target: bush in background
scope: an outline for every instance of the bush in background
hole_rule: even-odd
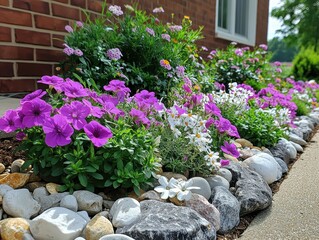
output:
[[[314,51],[314,48],[305,48],[307,49],[303,49],[298,53],[293,61],[292,74],[298,79],[314,79],[318,80],[319,78],[319,57],[318,53]]]

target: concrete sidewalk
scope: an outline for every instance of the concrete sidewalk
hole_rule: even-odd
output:
[[[293,166],[289,173],[288,178],[283,181],[278,192],[274,196],[272,206],[260,213],[254,220],[239,240],[311,240],[315,240],[319,239],[319,133],[316,134],[298,161]]]
[[[4,97],[0,96],[0,117],[2,117],[5,112],[10,109],[15,109],[19,106],[20,100],[21,99],[16,98]]]

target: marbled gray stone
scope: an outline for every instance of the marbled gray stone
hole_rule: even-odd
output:
[[[263,178],[263,177],[254,171],[251,170],[247,167],[243,166],[239,163],[231,162],[226,168],[232,172],[233,177],[231,183],[230,182],[231,187],[235,187],[236,190],[234,194],[239,202],[241,207],[240,214],[245,215],[255,211],[264,209],[271,205],[272,201],[272,192],[266,181]]]
[[[282,160],[281,158],[276,157],[274,158],[280,166],[282,170],[282,173],[287,173],[288,171],[288,167],[287,163]]]
[[[135,239],[142,240],[170,240],[174,239],[193,240],[212,240],[216,239],[216,232],[212,224],[202,217],[197,212],[187,207],[178,207],[170,203],[165,203],[154,200],[146,200],[141,202],[141,216],[138,221],[133,224],[117,229],[115,233],[121,233],[129,236]]]
[[[231,173],[228,169],[224,168],[220,168],[217,172],[217,175],[219,175],[223,177],[229,182],[230,182],[232,178],[232,174]]]
[[[100,238],[99,240],[134,240],[134,239],[130,237],[123,234],[109,234],[111,235],[107,235]]]
[[[240,221],[240,204],[235,196],[231,194],[231,192],[227,189],[221,186],[216,186],[212,191],[212,204],[219,210],[220,214],[220,228],[218,232],[223,233],[225,233],[229,231],[238,225]]]
[[[50,208],[54,207],[58,207],[60,203],[60,201],[66,196],[70,194],[68,192],[64,192],[62,193],[57,193],[46,196],[39,196],[39,198],[37,200],[41,206],[40,213],[41,213]]]
[[[78,209],[81,210],[87,211],[88,213],[93,215],[98,213],[102,211],[103,200],[102,196],[98,195],[86,190],[78,190],[73,193],[73,196],[77,199],[78,205]]]
[[[211,188],[212,191],[214,187],[218,186],[222,186],[228,189],[229,189],[229,181],[227,181],[224,177],[217,175],[213,175],[215,176],[211,176],[204,179],[209,183],[209,184]]]
[[[307,144],[307,142],[297,135],[292,133],[290,133],[289,136],[289,141],[291,141],[302,146],[306,146]]]
[[[292,159],[296,158],[297,152],[293,145],[288,141],[285,139],[280,139],[278,143],[274,146],[270,148],[270,150],[273,155],[273,157],[277,157],[283,159],[287,164],[291,161],[289,160]]]

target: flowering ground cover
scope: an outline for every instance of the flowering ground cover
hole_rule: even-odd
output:
[[[20,108],[9,110],[0,119],[0,130],[7,133],[16,132],[16,137],[21,142],[19,149],[25,151],[27,157],[21,169],[32,168],[42,179],[60,184],[59,191],[73,191],[84,189],[95,192],[101,189],[116,189],[134,191],[138,195],[153,188],[162,198],[181,203],[191,199],[192,193],[200,188],[193,182],[192,177],[214,177],[232,163],[242,159],[243,154],[236,139],[246,139],[255,147],[272,147],[289,136],[290,130],[294,128],[296,116],[306,115],[317,105],[319,85],[314,81],[302,81],[283,75],[280,62],[268,63],[267,46],[263,44],[255,48],[240,47],[234,42],[225,50],[209,50],[205,47],[198,47],[195,41],[201,38],[201,29],[193,30],[191,20],[186,16],[180,26],[174,23],[162,24],[156,16],[164,13],[164,9],[156,8],[151,16],[131,6],[126,6],[125,12],[118,6],[104,7],[102,16],[93,22],[77,22],[72,26],[66,26],[67,34],[64,51],[66,59],[61,65],[61,74],[57,76],[43,76],[38,82],[48,86],[47,91],[37,90],[20,99]],[[187,175],[188,180],[169,178],[160,174],[164,171]]]

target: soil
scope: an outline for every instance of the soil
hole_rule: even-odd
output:
[[[24,152],[15,150],[16,147],[19,146],[19,141],[11,138],[9,139],[0,139],[0,163],[3,163],[6,167],[10,166],[13,161],[20,158],[25,160]],[[226,234],[217,234],[217,240],[231,240],[238,239],[241,235],[247,228],[254,218],[259,212],[254,212],[254,213],[246,215],[240,218],[240,222],[238,226],[230,232]],[[289,172],[285,174],[284,174],[282,178],[278,181],[271,184],[270,187],[272,190],[273,195],[278,192],[281,184],[284,180],[288,176]],[[299,153],[295,161],[289,162],[288,168],[290,172],[290,170],[295,162],[299,159],[300,155]],[[310,138],[311,139],[319,129],[319,125],[312,134]]]

